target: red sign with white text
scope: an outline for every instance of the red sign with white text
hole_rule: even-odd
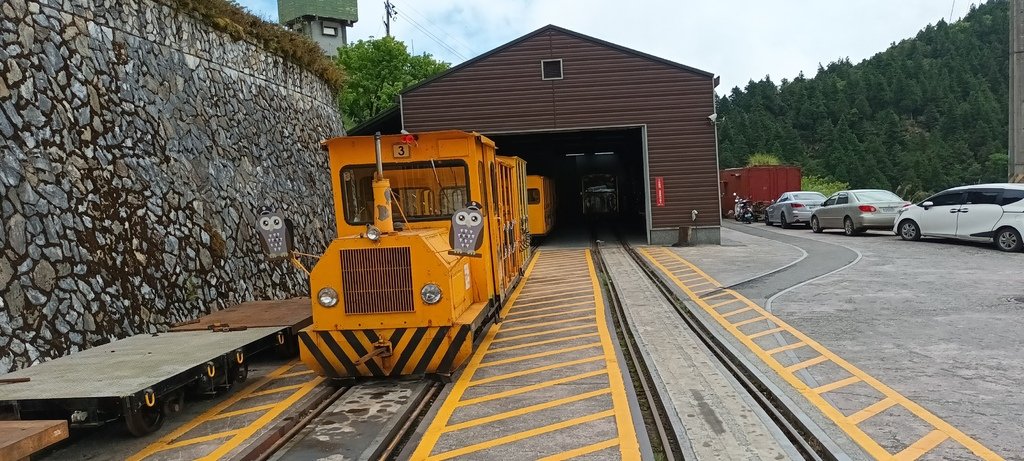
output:
[[[659,207],[665,207],[665,200],[664,181],[663,177],[655,177],[655,205]]]

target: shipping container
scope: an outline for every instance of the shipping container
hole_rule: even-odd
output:
[[[720,172],[722,215],[728,217],[732,215],[735,205],[735,198],[748,199],[752,201],[756,209],[766,205],[786,192],[801,190],[802,171],[800,167],[792,166],[764,166],[741,168],[725,169]]]

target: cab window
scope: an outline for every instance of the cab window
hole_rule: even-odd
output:
[[[833,196],[824,202],[823,206],[828,207],[826,206],[831,206],[836,204],[837,197]]]
[[[539,204],[541,200],[541,195],[539,189],[534,188],[530,188],[528,191],[528,204],[532,205]]]
[[[444,220],[450,219],[455,210],[463,207],[469,194],[468,185],[468,168],[462,160],[436,160],[431,162],[392,163],[384,165],[385,177],[390,180],[394,198],[392,212],[396,219],[404,219],[410,222]],[[372,181],[376,168],[373,164],[348,166],[342,169],[340,177],[345,221],[352,226],[373,223],[373,198]]]

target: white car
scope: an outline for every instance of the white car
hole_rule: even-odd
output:
[[[943,237],[982,242],[993,242],[998,249],[1010,252],[1021,251],[1024,247],[1024,184],[987,184],[953,188],[930,197],[922,202],[903,207],[893,229],[903,240],[918,240],[923,236]]]

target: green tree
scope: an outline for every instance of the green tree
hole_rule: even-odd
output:
[[[766,153],[756,153],[747,158],[747,167],[762,166],[772,166],[781,165],[781,161],[777,155]]]
[[[340,48],[337,64],[346,71],[347,80],[340,97],[346,128],[354,127],[370,119],[395,104],[397,96],[401,90],[435,75],[448,69],[451,64],[434,59],[430,54],[411,55],[404,43],[392,37],[384,37],[379,39],[361,40],[347,47]]]

